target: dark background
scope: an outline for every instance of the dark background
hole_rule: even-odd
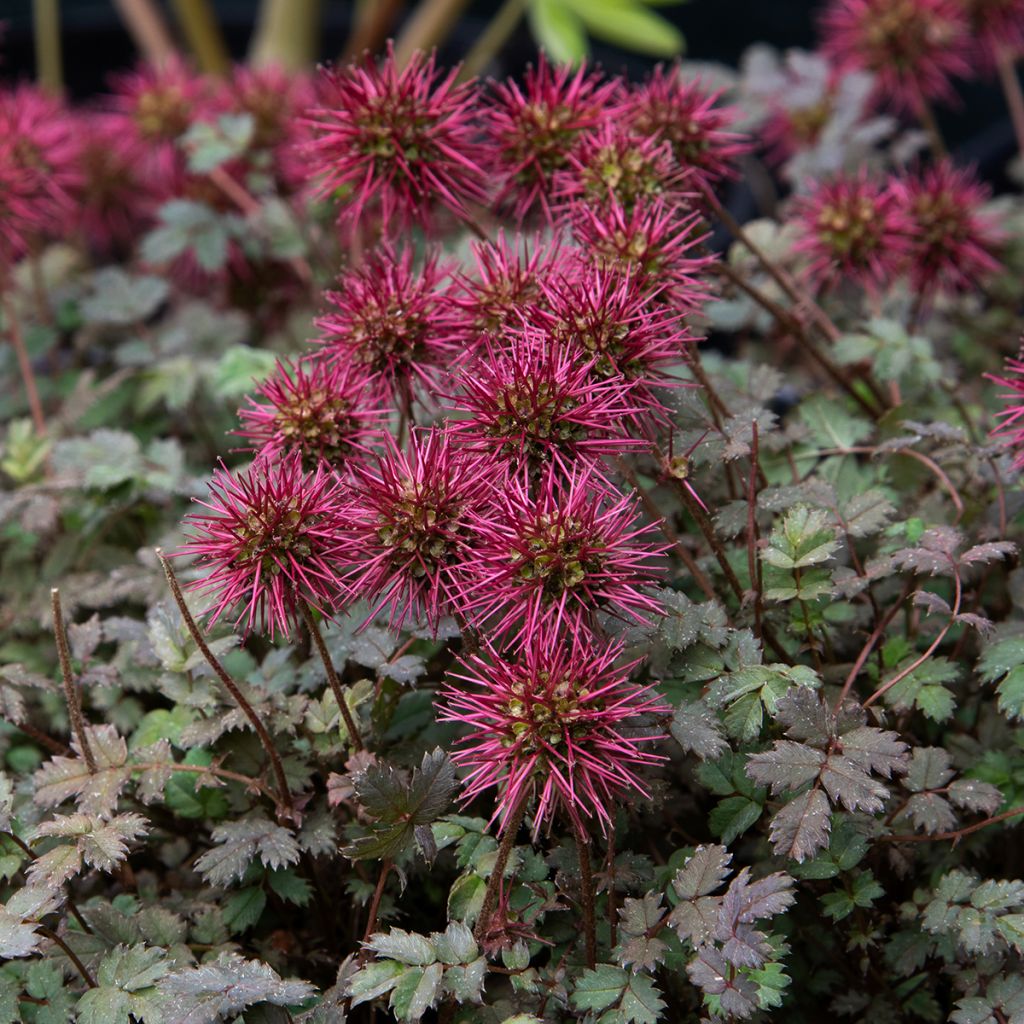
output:
[[[767,42],[780,49],[815,47],[815,12],[822,4],[817,0],[694,0],[678,6],[658,6],[657,11],[680,27],[687,40],[687,56],[701,61],[717,61],[736,67],[743,52],[754,42]],[[81,99],[103,91],[110,71],[131,66],[136,52],[110,0],[61,0],[65,77],[71,96]],[[940,110],[939,117],[944,134],[958,162],[975,162],[984,178],[1005,187],[1004,166],[1014,152],[1013,135],[998,88],[991,82],[958,83],[962,101],[958,108]],[[35,73],[31,28],[32,0],[0,0],[0,20],[6,23],[0,49],[3,61],[0,72],[6,78],[30,77]],[[244,58],[259,0],[213,0],[226,42],[234,58]],[[441,48],[442,60],[457,61],[482,31],[499,0],[472,0],[448,41]],[[344,0],[323,0],[321,60],[332,60],[340,53],[348,34],[352,5]],[[610,71],[622,71],[631,78],[641,78],[654,61],[592,40],[594,58]],[[500,56],[500,73],[515,74],[535,55],[535,45],[524,22]]]

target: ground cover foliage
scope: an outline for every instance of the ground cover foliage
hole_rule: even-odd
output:
[[[695,1020],[1024,1022],[1024,874],[1018,849],[1024,798],[1024,577],[1019,569],[1022,365],[1015,360],[1024,255],[1024,204],[1016,191],[997,197],[942,152],[928,103],[950,99],[959,78],[1004,71],[1024,33],[1020,4],[836,0],[824,15],[819,54],[751,53],[738,76],[674,65],[633,86],[599,70],[538,63],[517,82],[462,82],[421,54],[400,68],[391,53],[304,77],[240,68],[227,80],[206,79],[177,64],[121,77],[103,103],[75,111],[30,85],[0,93],[0,265],[5,336],[0,511],[3,640],[0,644],[0,1024],[410,1021],[629,1024]],[[734,181],[756,182],[765,212],[740,226],[725,202]]]

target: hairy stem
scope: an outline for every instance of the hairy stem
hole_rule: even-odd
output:
[[[342,53],[343,60],[359,59],[366,51],[376,51],[387,37],[402,6],[402,0],[365,0],[357,8],[353,26]]]
[[[289,819],[295,820],[294,806],[280,757],[274,746],[272,738],[261,719],[236,683],[210,649],[187,606],[173,569],[161,549],[157,548],[156,553],[176,603],[191,637],[207,662],[251,724],[267,754],[277,783],[279,807]]]
[[[1014,817],[1024,815],[1024,806],[1020,806],[960,829],[931,835],[914,834],[910,835],[893,835],[880,837],[883,841],[894,842],[924,842],[948,840],[956,842],[966,836],[981,830],[989,826]]]
[[[379,875],[370,904],[367,922],[364,932],[362,941],[364,945],[369,941],[376,927],[378,912],[386,885],[393,863],[390,858],[386,858],[382,861]]]
[[[190,48],[196,56],[199,66],[203,71],[224,76],[230,69],[231,61],[215,15],[209,4],[209,0],[172,0],[172,7]]]
[[[596,964],[596,935],[594,882],[589,848],[590,844],[589,837],[578,827],[575,831],[575,839],[581,879],[581,901],[586,964],[592,970]]]
[[[445,40],[464,9],[468,4],[468,0],[421,0],[406,23],[395,44],[395,60],[398,67],[404,68],[417,50],[428,51]]]
[[[334,695],[354,750],[361,751],[364,747],[359,731],[346,701],[344,688],[341,683],[309,603],[300,596],[296,595],[296,601],[311,639],[323,664],[329,685]]]
[[[33,29],[35,45],[36,67],[37,80],[42,87],[52,93],[60,95],[63,85],[61,38],[59,0],[33,0]]]
[[[114,4],[137,47],[148,62],[161,67],[176,56],[176,48],[160,12],[153,0],[114,0]]]
[[[61,937],[54,931],[40,924],[36,926],[36,930],[58,946],[65,954],[75,967],[89,988],[97,987],[94,979],[79,957]]]
[[[51,591],[51,604],[56,642],[62,675],[62,685],[72,727],[79,744],[82,756],[90,772],[94,774],[97,770],[97,764],[88,736],[77,687],[74,678],[69,647],[64,623],[59,590],[55,587]]]
[[[504,875],[508,860],[515,845],[517,834],[525,816],[530,793],[529,788],[525,788],[509,815],[505,819],[495,861],[490,875],[474,933],[475,937],[479,943],[485,937],[498,901],[498,894]]]
[[[48,431],[33,368],[25,345],[18,317],[5,282],[0,280],[0,296],[2,300],[4,316],[7,322],[7,331],[15,353],[35,430],[38,434],[45,435]]]
[[[996,54],[996,66],[1015,133],[1019,155],[1024,158],[1024,93],[1017,73],[1015,55],[1008,47],[998,47]]]
[[[529,0],[505,0],[468,52],[459,75],[459,80],[466,80],[482,73],[490,62],[506,43],[522,18],[528,6]]]

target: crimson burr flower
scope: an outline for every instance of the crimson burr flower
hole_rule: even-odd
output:
[[[502,206],[511,205],[519,222],[538,210],[550,224],[552,218],[549,200],[554,173],[567,166],[568,156],[581,134],[594,128],[613,110],[618,91],[617,83],[603,81],[601,76],[582,65],[574,70],[567,64],[553,69],[542,54],[536,66],[528,68],[521,86],[512,80],[496,85],[485,110],[485,124],[488,171],[498,179],[497,203]]]
[[[1024,52],[1024,0],[958,0],[969,21],[973,53],[979,64],[986,70],[993,70],[1001,52],[1015,58]]]
[[[462,799],[467,802],[492,788],[498,791],[495,818],[506,819],[522,798],[536,801],[533,817],[534,838],[560,814],[585,835],[588,822],[595,821],[606,835],[617,803],[625,797],[650,797],[639,772],[666,759],[643,748],[661,738],[661,732],[645,721],[646,716],[667,714],[669,710],[649,688],[636,685],[628,678],[639,662],[615,667],[623,649],[619,645],[597,646],[588,638],[567,639],[543,631],[514,659],[503,658],[492,649],[463,659],[440,694],[441,720],[465,724],[472,730],[453,755],[453,761],[469,770]]]
[[[262,383],[239,412],[242,428],[235,433],[252,441],[259,455],[272,459],[293,451],[299,452],[306,470],[314,470],[321,460],[336,470],[343,468],[354,455],[368,453],[367,443],[380,434],[387,412],[376,405],[375,399],[379,391],[373,380],[355,366],[329,362],[315,354],[295,364],[279,361],[275,373]]]
[[[1004,409],[996,414],[998,425],[992,430],[991,435],[1000,440],[1012,455],[1014,469],[1019,470],[1024,466],[1024,407],[1024,351],[1017,358],[1007,358],[1004,371],[1005,376],[985,375],[991,380],[1008,390],[999,395],[1004,404]]]
[[[950,78],[969,76],[970,66],[967,57],[969,37],[967,21],[957,0],[831,0],[821,19],[822,47],[825,53],[834,59],[841,70],[856,69],[869,71],[877,77],[876,96],[896,108],[920,114],[922,99],[950,100],[954,94]]]
[[[998,269],[999,264],[992,254],[1001,242],[1002,236],[994,220],[980,209],[988,198],[988,191],[969,170],[955,167],[947,160],[926,168],[922,173],[898,178],[893,185],[897,201],[907,222],[911,284],[915,291],[926,293],[961,290],[975,286],[980,278]]]
[[[208,610],[210,624],[237,610],[234,626],[244,621],[246,630],[289,633],[289,625],[302,621],[297,602],[305,601],[328,617],[337,598],[341,533],[346,521],[338,478],[321,464],[314,473],[304,473],[298,452],[277,461],[257,460],[247,472],[229,473],[223,466],[214,472],[208,501],[196,501],[207,511],[186,516],[186,524],[192,530],[183,549],[176,554],[196,556],[204,575],[193,586],[199,593],[212,595],[213,603]]]
[[[631,279],[674,304],[683,311],[697,310],[708,294],[699,276],[712,258],[691,255],[691,251],[705,240],[706,234],[698,213],[682,213],[672,204],[659,200],[640,204],[628,212],[614,203],[602,209],[585,204],[575,204],[573,212],[573,229],[580,246],[603,271]]]
[[[660,576],[658,557],[665,548],[651,542],[652,526],[641,525],[635,497],[612,492],[592,467],[576,466],[569,477],[551,467],[537,482],[524,475],[510,478],[490,509],[474,510],[473,526],[478,538],[468,556],[460,600],[467,616],[493,637],[506,639],[519,648],[531,645],[541,629],[558,631],[576,637],[594,629],[598,611],[643,624],[660,613],[660,605],[641,590]]]
[[[540,331],[528,328],[512,336],[502,349],[486,342],[482,352],[457,379],[459,391],[451,400],[451,410],[461,415],[450,422],[451,435],[469,443],[471,449],[509,460],[512,470],[529,469],[532,473],[552,462],[565,472],[576,457],[614,455],[646,445],[644,441],[627,436],[624,422],[641,410],[631,401],[630,384],[617,374],[595,380],[594,359],[573,346],[555,344]]]
[[[417,52],[400,71],[390,46],[386,57],[379,65],[369,54],[362,64],[322,71],[318,84],[319,105],[310,111],[309,124],[314,136],[308,148],[313,174],[320,179],[321,194],[337,194],[341,203],[339,220],[354,227],[369,209],[378,214],[385,231],[415,224],[431,226],[437,207],[446,208],[462,219],[469,215],[465,203],[484,200],[485,193],[475,134],[472,84],[456,85],[458,67],[442,77],[434,59]]]
[[[457,592],[455,578],[466,552],[470,509],[478,509],[487,499],[493,474],[479,459],[452,446],[445,432],[437,429],[426,432],[413,431],[406,453],[399,449],[390,435],[386,435],[384,452],[376,457],[376,467],[364,463],[354,467],[353,498],[345,544],[349,562],[345,576],[351,595],[373,603],[371,618],[386,608],[396,629],[408,618],[425,621],[435,629],[441,617],[452,611]]]
[[[21,85],[15,88],[0,91],[0,240],[0,266],[20,256],[32,240],[61,228],[65,219],[74,212],[77,193],[81,183],[78,136],[70,114],[61,102],[31,85]]]
[[[447,268],[440,265],[436,255],[429,255],[421,267],[414,267],[411,248],[397,255],[386,245],[370,256],[361,267],[347,271],[339,281],[338,290],[326,293],[331,310],[317,321],[325,356],[331,361],[361,367],[368,375],[379,375],[384,386],[408,401],[415,377],[433,386],[444,368],[460,352],[456,337],[463,321],[452,300]]]
[[[819,289],[831,287],[843,281],[850,281],[871,291],[885,287],[902,268],[907,252],[906,234],[907,223],[900,204],[890,187],[874,182],[864,172],[819,183],[809,195],[802,197],[797,204],[801,234],[795,248],[809,259],[808,275]]]
[[[728,130],[736,118],[736,111],[720,104],[721,91],[706,93],[699,81],[684,79],[678,64],[669,68],[659,64],[645,83],[633,89],[626,104],[626,115],[634,132],[668,141],[679,167],[692,169],[695,182],[708,187],[736,175],[734,164],[737,157],[751,148],[743,135]]]

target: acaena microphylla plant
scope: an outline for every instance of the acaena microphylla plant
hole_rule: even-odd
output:
[[[368,54],[361,64],[327,70],[318,78],[318,104],[310,111],[308,121],[313,137],[308,146],[308,155],[319,192],[337,198],[339,221],[351,232],[367,215],[378,218],[385,234],[415,224],[432,227],[441,208],[462,219],[469,216],[468,205],[485,200],[484,178],[475,128],[475,97],[471,83],[456,84],[457,68],[446,73],[437,68],[435,57],[416,53],[400,71],[390,49],[381,63]]]
[[[505,482],[491,507],[474,511],[471,526],[477,538],[462,567],[460,600],[465,616],[488,636],[505,639],[511,646],[528,647],[539,630],[545,629],[577,637],[597,631],[600,612],[633,623],[648,624],[661,613],[661,606],[645,590],[661,577],[663,546],[654,540],[655,528],[642,522],[635,498],[612,489],[592,464],[578,463],[568,477],[556,467],[549,468],[536,482],[523,472]]]
[[[541,629],[518,656],[503,655],[490,648],[462,659],[437,697],[441,720],[459,723],[468,729],[452,759],[467,770],[462,798],[467,803],[489,790],[496,790],[494,818],[504,821],[524,797],[528,802],[534,840],[560,816],[577,831],[586,835],[592,822],[607,834],[616,807],[623,798],[649,797],[642,772],[666,759],[648,748],[664,736],[655,719],[669,710],[650,686],[637,685],[630,678],[640,662],[623,663],[620,644],[595,644],[588,636],[569,638]]]
[[[327,360],[321,350],[295,363],[278,360],[276,371],[258,387],[238,412],[242,428],[235,433],[249,441],[258,457],[273,459],[298,451],[305,470],[316,470],[321,461],[336,471],[345,469],[354,457],[367,453],[386,424],[388,410],[382,407],[379,385],[357,364]]]
[[[214,471],[207,500],[196,500],[202,510],[186,517],[187,539],[177,556],[195,558],[199,576],[191,587],[211,601],[206,613],[210,626],[224,618],[248,630],[287,635],[303,618],[300,601],[328,615],[338,602],[342,535],[348,520],[339,479],[322,464],[311,474],[304,471],[299,451],[276,460],[257,460],[248,470],[233,473],[222,467]]]
[[[462,607],[458,579],[472,542],[472,520],[488,503],[498,467],[455,444],[445,429],[414,430],[404,451],[386,434],[382,453],[355,466],[345,529],[340,537],[345,551],[344,581],[351,598],[361,598],[372,604],[372,617],[385,610],[394,629],[409,619],[437,628],[441,616],[458,613]]]
[[[1006,389],[998,395],[1003,404],[1003,409],[996,413],[997,426],[992,429],[992,436],[1003,444],[1012,457],[1014,469],[1019,470],[1024,466],[1024,421],[1024,358],[1019,357],[1006,359],[1002,375],[988,375],[990,380]]]

